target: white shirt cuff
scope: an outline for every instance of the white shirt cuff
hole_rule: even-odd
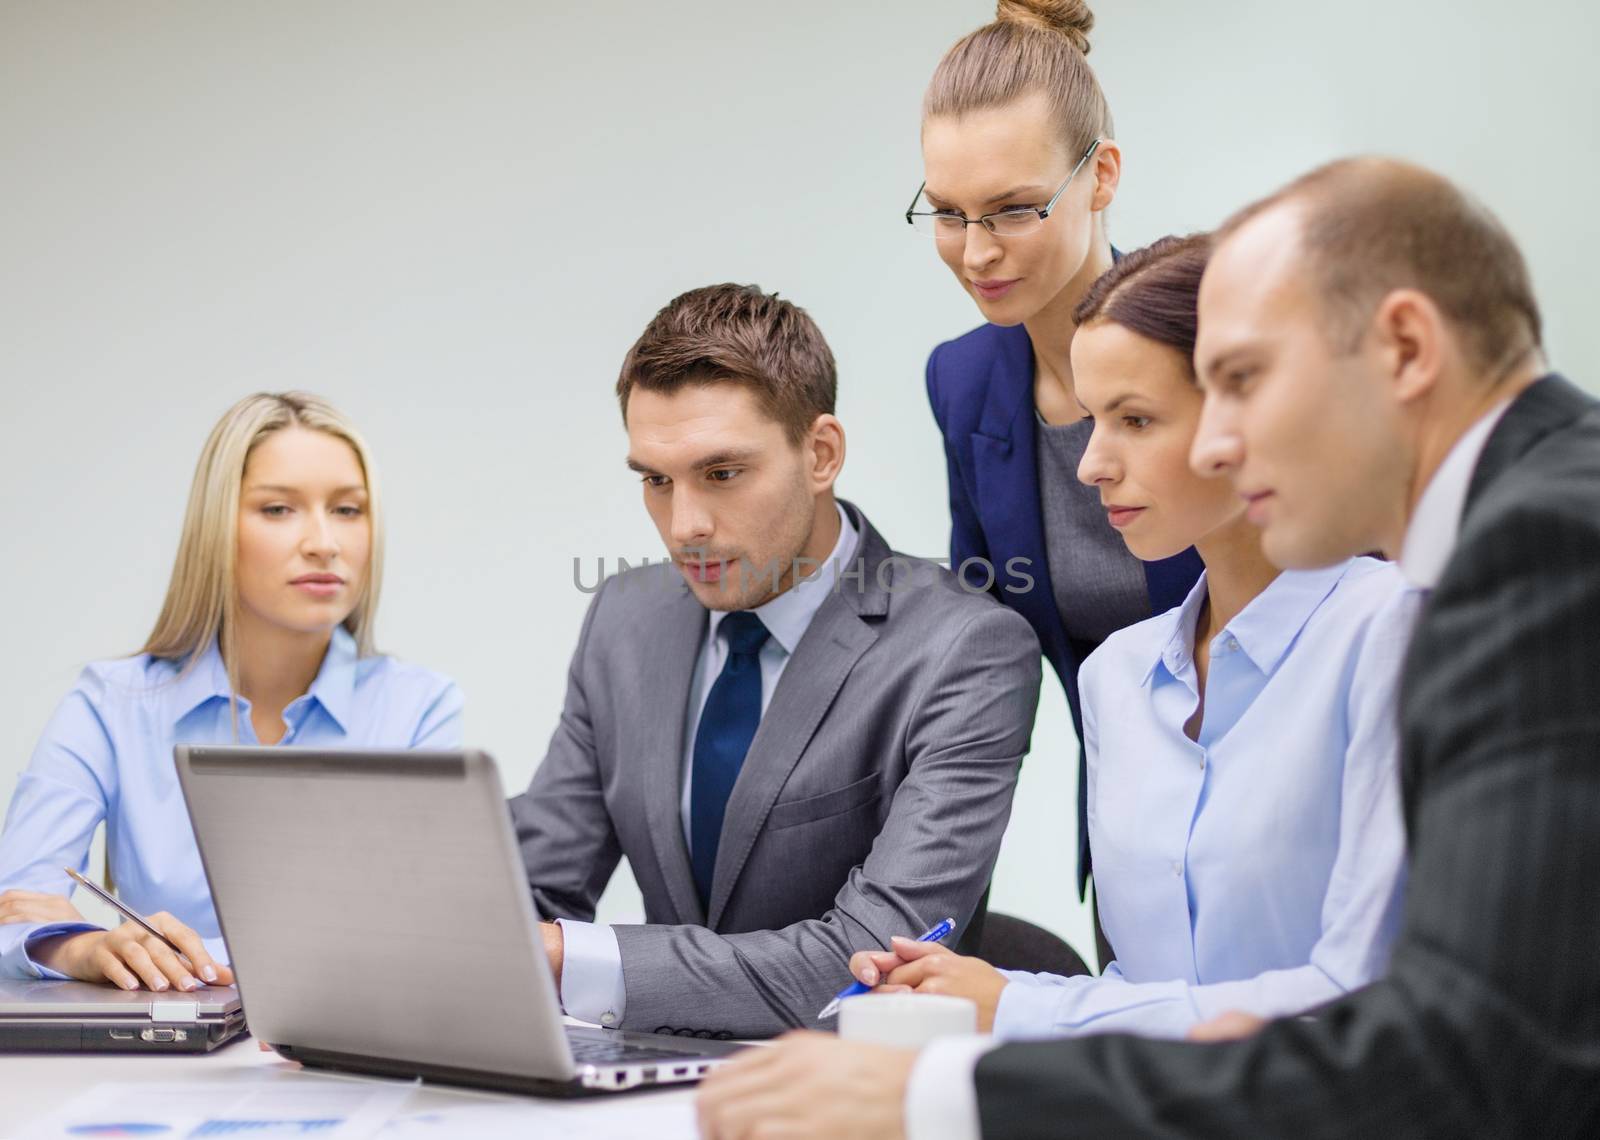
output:
[[[621,1024],[625,1011],[625,989],[620,949],[614,930],[610,926],[559,919],[558,923],[563,931],[563,959],[560,995],[565,1012],[572,1017],[608,1028],[616,1028]]]
[[[982,1140],[975,1084],[975,1069],[980,1057],[1001,1043],[988,1036],[962,1036],[937,1040],[923,1049],[913,1069],[907,1089],[905,1107],[906,1140]]]

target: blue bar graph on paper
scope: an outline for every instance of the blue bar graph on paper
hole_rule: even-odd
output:
[[[193,1138],[244,1135],[304,1135],[336,1129],[344,1123],[344,1118],[292,1120],[209,1120],[197,1127],[188,1134]]]

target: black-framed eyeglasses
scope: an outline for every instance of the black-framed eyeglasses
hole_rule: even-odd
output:
[[[972,220],[954,211],[918,211],[914,208],[922,198],[926,183],[922,182],[904,218],[919,233],[930,235],[939,241],[963,240],[968,225],[981,223],[989,233],[1002,237],[1024,236],[1038,229],[1050,215],[1058,200],[1084,164],[1095,152],[1104,139],[1097,137],[1090,144],[1061,185],[1043,207],[1013,206]]]

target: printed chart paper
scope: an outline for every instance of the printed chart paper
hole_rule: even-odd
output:
[[[23,1132],[22,1140],[53,1140],[57,1138],[138,1137],[150,1140],[184,1140],[219,1137],[315,1137],[319,1140],[357,1140],[374,1135],[398,1111],[414,1090],[412,1085],[385,1085],[336,1080],[260,1080],[207,1083],[112,1083],[97,1085]]]

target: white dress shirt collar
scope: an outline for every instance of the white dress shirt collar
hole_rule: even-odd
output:
[[[1457,441],[1430,480],[1417,504],[1406,530],[1399,561],[1403,575],[1414,586],[1430,589],[1436,585],[1455,547],[1472,477],[1490,436],[1512,402],[1508,399],[1500,402],[1471,426]]]
[[[806,578],[796,581],[792,587],[751,611],[760,619],[772,638],[788,655],[794,652],[816,612],[829,595],[837,573],[828,564],[844,564],[854,557],[859,536],[846,511],[836,503],[840,524],[840,531],[834,547],[819,569]],[[707,643],[715,644],[718,628],[729,611],[712,611]]]

